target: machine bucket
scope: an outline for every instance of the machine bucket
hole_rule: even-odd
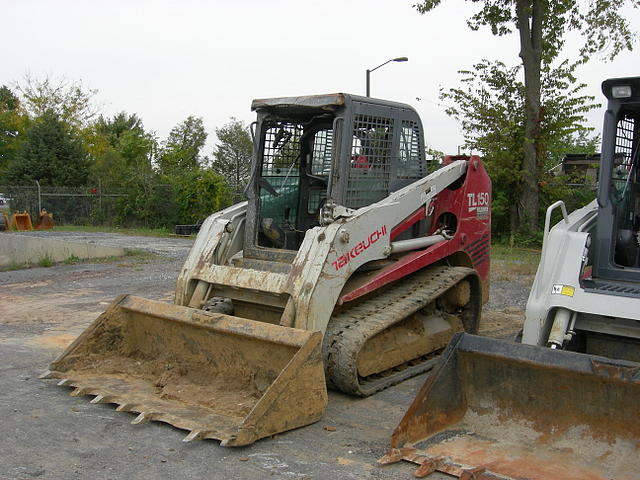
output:
[[[419,464],[416,477],[424,477],[437,470],[465,479],[572,480],[637,479],[640,471],[640,406],[640,364],[576,353],[514,343],[465,334],[456,334],[446,349],[439,366],[425,382],[392,436],[390,452],[378,461],[384,465],[404,459]]]
[[[55,223],[53,219],[53,214],[48,212],[45,210],[41,210],[38,219],[35,226],[35,230],[44,230],[53,229]]]
[[[21,213],[15,213],[10,217],[8,230],[24,231],[28,231],[33,230],[33,228],[30,215],[25,212]]]
[[[237,446],[250,444],[261,438],[319,421],[327,405],[327,396],[321,352],[321,332],[310,332],[126,295],[117,298],[101,316],[78,337],[50,366],[50,370],[42,378],[60,378],[59,385],[75,387],[71,395],[94,395],[93,403],[111,403],[119,405],[117,410],[139,413],[132,423],[140,423],[151,420],[165,422],[190,432],[184,441],[209,438],[221,440],[223,446]]]

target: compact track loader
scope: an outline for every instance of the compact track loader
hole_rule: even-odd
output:
[[[119,297],[52,365],[47,376],[75,388],[71,395],[95,395],[92,401],[119,404],[118,409],[139,413],[133,423],[156,419],[189,431],[186,440],[215,437],[225,445],[244,445],[273,434],[320,420],[327,403],[327,386],[364,397],[431,368],[455,332],[477,332],[482,302],[488,295],[490,232],[490,181],[478,157],[446,157],[443,167],[426,177],[422,125],[415,111],[407,105],[344,94],[255,100],[254,157],[251,180],[246,191],[248,200],[211,215],[202,225],[178,279],[174,305],[128,296]]]
[[[390,451],[380,462],[389,463],[403,459],[421,464],[415,476],[425,476],[437,470],[468,479],[569,480],[639,479],[640,463],[640,299],[640,77],[605,80],[601,87],[609,102],[604,121],[597,200],[568,215],[561,200],[547,210],[541,259],[528,302],[521,344],[459,334],[450,342],[441,364],[427,380],[392,436]],[[550,230],[552,212],[560,207],[563,215],[561,221]]]

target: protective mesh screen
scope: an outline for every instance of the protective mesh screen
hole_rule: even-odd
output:
[[[625,117],[618,122],[616,134],[616,145],[615,149],[616,163],[618,165],[624,165],[630,168],[632,152],[634,144],[634,136],[636,124],[634,117]]]
[[[397,178],[408,179],[416,179],[421,178],[425,175],[424,168],[424,163],[422,160],[422,155],[420,131],[416,122],[408,121],[403,121],[400,133],[399,154],[399,158],[397,170]]]
[[[612,174],[612,184],[619,197],[626,192],[625,186],[631,170],[633,149],[635,140],[634,136],[636,131],[636,120],[632,117],[623,117],[618,121],[616,133],[616,140],[614,162]]]
[[[393,119],[367,115],[356,115],[354,121],[353,136],[351,150],[351,166],[347,185],[346,206],[352,208],[358,208],[375,202],[387,196],[389,191],[390,168],[392,153],[393,131]]]
[[[637,181],[638,176],[637,161],[638,135],[638,118],[627,114],[618,121],[616,132],[614,161],[611,177],[611,190],[612,198],[616,207],[616,221],[618,228],[630,230],[634,228],[636,213],[640,207],[637,203],[639,199]],[[625,258],[620,252],[625,253],[624,245],[616,250],[616,263],[628,266],[635,262]]]
[[[330,175],[332,158],[333,142],[333,130],[329,129],[317,131],[314,137],[311,165],[311,173],[315,175],[326,176]]]
[[[310,160],[310,173],[313,175],[326,178],[327,180],[331,173],[333,146],[333,129],[323,129],[314,134]],[[318,210],[323,200],[326,199],[327,193],[326,188],[315,186],[309,189],[307,211],[308,214],[315,214]]]
[[[299,145],[300,137],[302,133],[302,126],[298,124],[281,122],[268,128],[265,133],[265,139],[262,170],[262,176],[298,176],[299,154],[300,150]]]

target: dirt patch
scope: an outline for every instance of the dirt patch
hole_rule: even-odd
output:
[[[490,299],[484,306],[479,331],[480,335],[503,339],[513,339],[523,326],[525,315],[525,308],[531,286],[534,280],[537,267],[535,256],[525,261],[509,258],[502,258],[492,259],[491,272],[491,284]]]
[[[7,292],[8,288],[3,286],[0,292],[4,290],[0,304],[0,323],[9,324],[15,323],[26,324],[51,323],[61,323],[66,322],[71,318],[76,318],[83,315],[87,317],[94,316],[97,309],[95,302],[86,302],[87,297],[92,297],[97,292],[87,289],[76,289],[68,292],[40,294],[17,295]],[[94,309],[86,310],[88,305],[93,305]]]
[[[525,314],[524,310],[518,307],[510,307],[503,309],[484,309],[482,319],[480,325],[479,334],[485,336],[502,339],[513,339],[522,328]]]
[[[479,414],[469,411],[462,422],[458,424],[449,439],[431,444],[424,449],[429,455],[446,457],[459,464],[488,466],[489,471],[517,479],[525,472],[529,480],[545,480],[551,478],[561,478],[567,480],[602,480],[612,478],[630,480],[638,467],[637,455],[634,460],[635,445],[625,440],[611,442],[596,440],[582,426],[571,426],[565,429],[554,428],[551,435],[546,435],[529,421],[506,418],[494,412]]]
[[[31,339],[30,342],[31,343],[42,347],[56,349],[64,349],[76,339],[76,335],[66,333],[68,334],[52,335],[44,335]]]

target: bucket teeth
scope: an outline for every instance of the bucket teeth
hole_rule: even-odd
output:
[[[133,406],[133,405],[125,403],[121,403],[116,409],[117,412],[127,412],[132,410]]]
[[[203,431],[193,430],[181,441],[185,442],[189,442],[200,439],[203,437]]]
[[[60,386],[67,386],[71,384],[72,380],[68,378],[63,378],[65,379],[60,380],[57,385]]]
[[[113,403],[109,400],[112,398],[101,394],[98,394],[89,402],[93,404],[108,403]]]
[[[76,397],[85,395],[88,393],[88,389],[86,388],[80,387],[76,387],[70,394],[70,396],[72,396]]]
[[[150,421],[154,418],[152,413],[145,412],[141,412],[132,422],[131,420],[131,424],[137,425],[138,424],[142,424]]]
[[[379,465],[386,465],[395,463],[399,462],[403,460],[404,456],[409,455],[415,453],[415,448],[392,448],[388,453],[378,460]]]
[[[414,473],[415,478],[423,478],[428,476],[435,471],[440,468],[443,462],[443,457],[439,456],[434,458],[428,458],[423,461],[418,469]]]
[[[48,370],[39,376],[40,379],[51,379],[56,378],[56,374],[53,372],[49,370]]]

